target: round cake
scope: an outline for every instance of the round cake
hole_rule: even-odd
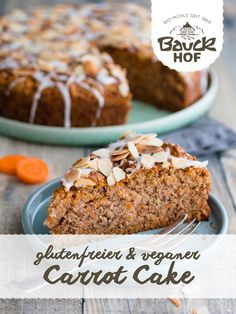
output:
[[[4,117],[25,122],[51,126],[78,127],[113,125],[126,123],[131,106],[131,94],[136,98],[143,101],[171,111],[177,111],[190,105],[196,100],[203,95],[207,87],[207,72],[180,73],[166,67],[154,57],[150,41],[150,13],[147,9],[135,4],[105,4],[84,4],[76,5],[62,4],[50,7],[41,7],[25,11],[21,10],[16,10],[0,18],[0,27],[1,31],[0,46],[0,115]]]

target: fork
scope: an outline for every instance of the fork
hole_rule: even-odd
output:
[[[187,219],[188,215],[184,212],[180,217],[180,219],[170,226],[163,228],[160,232],[150,236],[151,238],[147,243],[147,240],[143,241],[139,241],[131,245],[137,249],[144,250],[152,250],[147,248],[147,244],[156,244],[159,240],[164,239],[168,235],[172,234],[172,237],[167,239],[160,245],[158,247],[162,246],[177,238],[178,235],[184,235],[189,236],[194,233],[194,232],[199,226],[201,222],[195,223],[195,219],[187,223],[185,223]],[[11,286],[20,290],[29,291],[33,291],[41,288],[49,284],[45,281],[44,281],[42,277],[38,276],[30,277],[10,282]],[[77,266],[66,271],[72,274],[79,268]],[[121,252],[125,251],[130,248],[126,246],[127,247],[122,247],[115,249],[121,251]],[[185,236],[184,238],[179,241],[174,247],[179,246],[182,242],[186,240]],[[95,260],[87,262],[83,264],[83,267],[95,262]],[[155,236],[160,235],[158,238]],[[140,246],[143,244],[145,247]]]

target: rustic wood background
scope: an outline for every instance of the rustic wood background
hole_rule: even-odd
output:
[[[167,300],[120,300],[116,299],[110,300],[63,300],[0,300],[0,313],[34,314],[59,313],[151,313],[161,313],[159,314],[172,313],[184,314],[193,313],[193,309],[206,308],[212,314],[236,314],[236,300],[229,299],[215,300],[186,300],[182,301],[182,308],[178,309]],[[225,28],[224,49],[220,57],[216,62],[214,66],[218,73],[220,81],[220,86],[215,103],[210,113],[211,116],[225,123],[236,131],[236,66],[235,62],[236,58],[236,0],[225,0]],[[231,150],[221,154],[208,156],[213,184],[213,191],[225,205],[229,216],[229,233],[236,233],[236,150]],[[0,136],[0,155],[15,153],[25,154],[31,156],[36,156],[43,159],[49,164],[51,171],[51,179],[60,176],[69,166],[72,162],[82,156],[87,154],[90,148],[72,148],[55,146],[51,147],[43,145],[29,144],[24,142],[13,140]],[[0,233],[5,234],[22,233],[21,220],[21,209],[29,196],[38,186],[26,186],[20,183],[15,179],[11,177],[0,175]],[[0,0],[0,14],[17,7],[25,8],[30,5],[36,5],[44,3],[66,2],[66,0],[61,1],[49,0]],[[136,2],[144,3],[148,5],[149,1],[145,1],[140,0]]]

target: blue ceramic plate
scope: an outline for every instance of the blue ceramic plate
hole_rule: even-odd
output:
[[[138,132],[157,132],[159,134],[175,130],[193,122],[206,113],[210,108],[214,101],[218,86],[218,80],[215,71],[211,70],[209,76],[209,84],[208,89],[204,96],[190,106],[184,109],[174,113],[159,109],[153,106],[133,100],[133,108],[130,114],[128,123],[124,125],[109,126],[103,127],[95,127],[73,128],[66,129],[62,127],[52,127],[37,125],[33,125],[28,123],[24,123],[0,117],[0,133],[11,137],[33,142],[51,144],[74,145],[98,145],[110,143],[118,138],[121,133],[127,130],[132,130]]]
[[[53,193],[60,185],[60,178],[52,181],[43,186],[35,192],[31,196],[26,204],[23,209],[22,216],[22,221],[24,232],[27,234],[49,234],[48,230],[43,223],[47,216],[47,209],[49,206],[49,202],[52,197]],[[228,220],[227,214],[225,209],[221,202],[212,194],[210,194],[209,203],[212,211],[210,216],[209,221],[202,221],[196,232],[196,233],[201,234],[224,234],[227,232]]]

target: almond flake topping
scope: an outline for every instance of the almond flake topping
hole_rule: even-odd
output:
[[[90,172],[98,172],[102,174],[106,177],[108,185],[111,186],[123,180],[139,170],[141,166],[150,169],[157,163],[161,164],[162,168],[166,168],[171,166],[179,169],[183,169],[191,167],[206,167],[208,162],[207,161],[201,162],[196,160],[188,159],[190,157],[179,157],[171,156],[171,146],[163,147],[163,142],[153,134],[148,134],[144,135],[135,133],[130,131],[125,131],[117,142],[110,144],[108,148],[101,148],[91,153],[90,157],[82,158],[73,164],[73,165],[69,172],[65,175],[63,183],[65,187],[68,191],[73,184],[77,187],[86,186],[92,186],[97,184],[90,179]]]
[[[73,166],[73,168],[81,168],[85,166],[86,166],[87,162],[91,159],[88,157],[84,158],[82,158],[74,163]]]
[[[109,157],[110,153],[110,150],[109,150],[105,148],[101,148],[103,149],[99,149],[93,152],[92,154],[96,155],[96,156],[104,158],[105,157]]]
[[[145,144],[147,145],[161,147],[163,145],[163,141],[161,139],[157,138],[147,138],[149,139],[144,139],[139,143],[141,144]]]
[[[139,153],[134,143],[130,141],[129,141],[127,145],[128,145],[129,150],[131,154],[135,159],[139,157]]]
[[[124,153],[113,157],[112,160],[114,162],[121,161],[127,158],[130,154],[129,150],[127,153]]]
[[[161,152],[154,153],[153,156],[155,160],[155,162],[160,163],[166,162],[168,158],[168,156],[167,152],[163,151],[159,151]]]
[[[175,167],[179,169],[183,169],[191,167],[206,167],[208,163],[208,161],[201,162],[194,160],[190,160],[182,157],[180,158],[171,156],[172,165]]]
[[[75,183],[75,187],[81,187],[88,186],[92,186],[96,185],[96,183],[89,179],[85,178],[79,178]]]
[[[163,169],[164,168],[168,168],[170,165],[171,164],[167,161],[164,161],[162,164]]]
[[[124,131],[120,136],[119,139],[121,140],[126,138],[131,137],[132,134],[134,134],[133,131],[129,130],[126,130],[128,131]]]
[[[128,96],[129,92],[129,87],[127,83],[126,82],[122,82],[119,86],[119,89],[121,96],[126,97]]]
[[[157,136],[157,134],[155,133],[147,133],[149,134],[144,134],[143,137],[150,140],[151,139],[158,137]]]
[[[132,143],[137,144],[141,142],[144,138],[144,136],[140,135],[136,136],[135,136],[130,139],[130,142],[134,142]]]
[[[124,179],[125,179],[126,175],[126,174],[122,169],[118,167],[114,167],[112,170],[114,176],[116,181],[118,182]]]
[[[152,154],[160,151],[161,149],[161,147],[150,145],[143,144],[139,144],[136,146],[139,152],[139,153],[148,154]]]
[[[155,161],[154,157],[150,156],[151,155],[144,154],[143,156],[142,154],[141,161],[142,165],[147,168],[150,169],[152,168],[155,162]]]
[[[84,70],[86,75],[93,77],[96,77],[99,71],[99,69],[97,65],[95,65],[97,64],[89,60],[83,63]]]
[[[117,150],[113,150],[115,151],[111,152],[111,156],[116,156],[124,154],[129,153],[129,150],[127,149],[121,149]]]
[[[112,186],[116,184],[116,181],[113,173],[111,173],[107,178],[107,182],[109,186]]]
[[[67,182],[70,183],[74,182],[80,177],[81,173],[80,169],[72,169],[67,173],[66,173],[64,177]]]
[[[96,170],[97,172],[98,168],[98,160],[96,157],[95,159],[87,161],[86,165],[90,168]]]
[[[109,176],[112,170],[113,166],[112,162],[107,158],[101,158],[103,159],[98,159],[98,167],[99,171],[107,177]]]

